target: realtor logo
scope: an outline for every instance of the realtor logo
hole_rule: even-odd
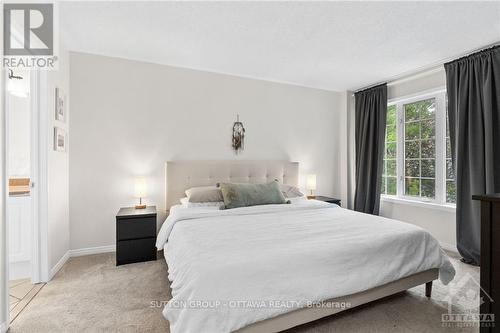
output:
[[[54,47],[53,3],[42,3],[32,4],[20,3],[18,4],[4,4],[4,55],[53,55]]]
[[[55,27],[54,3],[8,3],[3,5],[3,58],[2,60],[4,68],[19,68],[28,69],[32,68],[45,69],[54,69],[56,60]]]
[[[448,312],[442,314],[442,327],[449,327],[460,328],[469,327],[495,327],[495,318],[493,313],[479,313],[479,306],[487,301],[493,302],[492,297],[483,289],[478,281],[469,273],[457,281],[453,281],[449,286],[449,294],[445,297],[444,301],[448,303]]]

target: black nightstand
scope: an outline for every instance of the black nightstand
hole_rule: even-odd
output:
[[[311,196],[310,199],[313,199],[330,203],[339,205],[340,207],[341,205],[341,199],[334,198],[323,196]]]
[[[116,216],[116,265],[156,260],[157,251],[155,247],[156,237],[156,226],[157,214],[155,206],[149,206],[145,209],[125,208],[121,208]]]

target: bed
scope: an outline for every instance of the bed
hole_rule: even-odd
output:
[[[177,204],[187,188],[198,186],[214,185],[219,182],[264,183],[276,179],[285,184],[297,186],[299,163],[280,161],[175,161],[166,163],[166,205],[170,212],[157,237],[157,247],[164,250],[173,297],[163,311],[172,332],[276,332],[303,324],[425,283],[428,297],[432,281],[439,277],[444,284],[452,281],[454,274],[453,267],[435,239],[427,232],[413,225],[381,217],[358,213],[327,203],[311,200],[301,200],[285,205],[267,205],[221,210],[210,207],[184,208]]]

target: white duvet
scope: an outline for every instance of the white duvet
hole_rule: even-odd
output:
[[[162,313],[169,320],[171,333],[201,332],[230,332],[251,324],[307,305],[311,302],[315,302],[356,293],[432,268],[439,268],[441,282],[446,284],[453,279],[455,273],[453,267],[435,239],[426,231],[413,225],[389,219],[359,213],[322,202],[305,200],[300,203],[285,205],[271,205],[222,210],[211,208],[185,208],[174,206],[159,233],[156,245],[158,249],[164,248],[168,269],[168,277],[171,282],[172,297]]]

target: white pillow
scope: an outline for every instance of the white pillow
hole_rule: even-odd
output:
[[[189,189],[185,191],[185,193],[190,203],[218,202],[224,201],[221,190],[215,186],[203,186],[201,187],[194,187]]]
[[[221,209],[221,207],[224,207],[224,203],[223,201],[219,202],[189,202],[189,199],[186,197],[180,199],[181,205],[185,208],[191,208],[204,207],[206,208],[211,207]]]
[[[291,185],[285,184],[280,184],[280,187],[281,191],[285,197],[286,198],[291,198],[302,197],[305,195],[296,187]]]

